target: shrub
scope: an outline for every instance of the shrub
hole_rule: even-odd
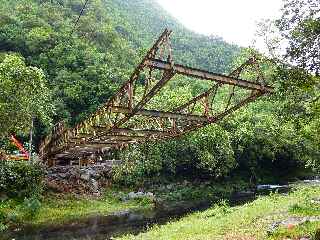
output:
[[[35,218],[39,211],[41,207],[41,203],[37,198],[33,197],[31,198],[25,198],[22,205],[21,206],[22,218],[27,220],[31,220]]]
[[[221,177],[227,175],[236,165],[234,154],[231,144],[229,133],[218,126],[211,125],[193,134],[192,139],[196,147],[195,152],[196,159],[198,160],[196,167],[202,171],[202,172],[206,173],[215,178]]]
[[[180,139],[175,139],[159,143],[153,142],[140,145],[132,146],[120,154],[120,159],[124,161],[124,164],[115,167],[113,177],[115,182],[127,185],[137,185],[142,184],[144,180],[151,178],[155,181],[157,176],[180,176],[189,177],[196,176],[217,178],[227,175],[236,165],[234,157],[233,150],[231,146],[228,132],[217,126],[210,126],[188,135]]]
[[[153,143],[148,143],[141,145],[134,145],[119,155],[124,162],[124,164],[117,166],[113,168],[114,172],[113,177],[114,181],[121,184],[130,185],[137,185],[142,182],[148,176],[157,175],[163,169],[161,156],[160,155],[160,150],[158,145]]]
[[[22,199],[40,195],[42,191],[43,187],[43,183],[44,171],[40,165],[32,163],[26,162],[18,162],[0,161],[0,192],[4,193],[10,197],[18,198]]]

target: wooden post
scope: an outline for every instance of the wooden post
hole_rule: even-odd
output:
[[[30,135],[29,142],[29,161],[31,161],[32,149],[32,144],[33,138],[32,140],[33,134],[33,127],[34,119],[32,116],[31,121]]]

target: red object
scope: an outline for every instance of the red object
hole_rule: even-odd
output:
[[[12,135],[11,134],[11,138],[10,138],[13,144],[18,148],[20,152],[22,152],[23,157],[22,155],[22,157],[26,159],[29,159],[29,154],[24,148],[22,144]]]
[[[294,228],[296,226],[293,224],[289,223],[287,226],[288,229],[290,230]]]

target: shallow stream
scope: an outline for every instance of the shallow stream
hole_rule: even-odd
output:
[[[208,202],[184,202],[165,207],[161,209],[157,209],[130,211],[124,211],[105,216],[100,215],[92,216],[72,221],[63,225],[48,225],[39,227],[29,226],[24,226],[23,228],[8,232],[0,237],[1,240],[13,240],[11,239],[20,240],[106,240],[128,234],[137,234],[146,230],[154,224],[164,224],[172,220],[178,219],[192,212],[206,209],[212,205]],[[230,200],[232,205],[238,205],[255,199],[256,193],[249,191],[234,193]],[[259,194],[277,190],[284,192],[288,191],[288,186],[274,185],[259,185],[257,188]]]

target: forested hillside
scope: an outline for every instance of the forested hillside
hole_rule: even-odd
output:
[[[211,38],[198,35],[188,31],[167,14],[153,1],[102,1],[98,0],[90,1],[77,25],[75,23],[83,5],[83,1],[39,1],[21,1],[12,0],[8,1],[1,1],[0,10],[0,50],[3,54],[9,52],[21,55],[28,65],[36,66],[44,71],[51,90],[55,108],[54,122],[64,119],[70,122],[74,122],[83,117],[109,98],[112,92],[119,87],[121,83],[128,79],[137,62],[165,27],[171,28],[176,32],[174,36],[175,56],[180,60],[190,65],[201,67],[220,72],[228,72],[233,58],[239,51],[238,47],[228,44],[218,38]]]
[[[172,29],[174,32],[172,39],[174,51],[176,57],[175,61],[194,67],[199,67],[213,71],[223,73],[229,73],[232,64],[232,60],[236,57],[240,50],[240,48],[234,45],[227,43],[219,36],[206,36],[197,34],[188,30],[175,19],[166,13],[156,1],[152,0],[136,0],[132,1],[128,0],[115,0],[111,1],[105,1],[108,9],[114,17],[119,25],[117,31],[130,40],[135,36],[135,44],[145,46],[150,45],[163,29],[166,28]],[[122,26],[126,26],[128,23],[129,25],[128,29],[134,32],[124,32]]]
[[[261,190],[274,189],[274,185],[316,175],[320,172],[320,66],[319,42],[320,36],[320,0],[283,0],[282,17],[261,24],[261,34],[272,53],[269,58],[254,49],[242,48],[225,42],[218,36],[203,36],[188,30],[159,6],[155,0],[0,0],[0,240],[5,230],[14,240],[24,236],[34,239],[39,238],[30,236],[33,224],[39,229],[42,237],[49,237],[56,232],[56,239],[62,239],[60,227],[74,235],[79,224],[79,239],[83,239],[87,222],[89,234],[116,230],[121,224],[128,230],[131,220],[135,227],[143,220],[138,213],[150,208],[143,231],[149,231],[140,239],[202,239],[236,239],[247,239],[238,233],[250,234],[248,239],[256,239],[252,233],[266,234],[273,239],[281,239],[293,235],[292,239],[306,239],[305,231],[319,232],[319,199],[315,198],[319,191],[312,186],[281,197],[274,194],[241,207],[227,207],[227,199],[238,198],[241,202],[255,196]],[[205,81],[168,71],[163,76],[158,69],[152,72],[144,69],[135,80],[133,101],[127,100],[129,106],[145,93],[143,111],[159,116],[159,123],[141,115],[118,114],[120,107],[109,106],[73,132],[61,131],[61,119],[69,128],[86,118],[108,99],[127,80],[148,49],[165,27],[173,30],[172,41],[175,62],[220,73],[228,74],[254,55],[253,61],[260,64],[243,68],[238,78],[248,81],[259,81],[259,88],[248,92],[228,84],[218,84],[214,81],[215,90],[193,106],[189,116],[185,123],[186,131],[200,123],[189,119],[201,118],[204,125],[211,119],[215,123],[181,135],[177,121],[161,123],[163,115],[153,110],[171,111],[209,88],[214,89],[211,81]],[[219,203],[209,210],[175,222],[177,205],[180,201],[185,211],[192,209],[183,203]],[[47,135],[55,141],[48,141],[49,159],[39,159],[38,143],[52,128],[57,135]],[[283,217],[293,219],[295,223],[286,225],[288,232],[281,230],[279,238],[270,235],[268,224],[273,228]],[[163,221],[168,210],[168,228],[156,227],[150,232],[151,215]],[[162,75],[161,83],[171,74],[175,76],[151,99],[147,98],[160,84],[152,79]],[[304,216],[310,214],[316,224],[298,229],[297,214],[302,214],[303,223],[309,224]],[[144,140],[147,135],[152,140],[119,149],[119,139],[132,143],[131,139]],[[249,101],[259,94],[264,95],[242,107],[244,95]],[[162,140],[169,132],[179,137]],[[31,231],[16,237],[25,226]],[[119,136],[113,136],[119,126],[110,122],[120,122]],[[134,124],[120,121],[129,116]],[[67,139],[68,148],[61,144],[63,136]],[[289,186],[277,186],[277,190],[289,190]],[[114,239],[113,233],[98,239]],[[243,108],[229,114],[237,105]],[[54,158],[66,158],[65,153],[71,158],[58,161]],[[131,215],[128,209],[140,210]],[[121,132],[140,133],[130,136]],[[294,230],[304,231],[297,237]],[[174,119],[186,117],[175,114]],[[111,214],[111,222],[105,214]],[[150,91],[142,88],[149,85]],[[136,239],[127,235],[125,239]],[[23,154],[18,155],[17,147]],[[138,104],[132,109],[140,109]],[[25,150],[18,140],[24,143]]]
[[[55,123],[63,119],[71,125],[85,117],[108,99],[121,84],[128,79],[134,68],[146,51],[164,28],[169,27],[174,31],[173,42],[175,61],[192,66],[222,73],[227,73],[246,59],[249,51],[243,51],[238,47],[227,43],[218,37],[202,36],[189,31],[159,7],[155,1],[139,0],[115,0],[109,1],[95,0],[89,1],[79,21],[77,19],[84,4],[82,0],[51,1],[39,0],[2,0],[0,6],[0,46],[3,75],[10,80],[9,88],[2,88],[7,96],[17,96],[10,104],[21,112],[20,102],[27,97],[18,98],[20,83],[15,80],[16,70],[28,70],[27,66],[36,66],[37,78],[47,82],[48,88],[46,95],[37,99],[44,99],[30,109],[26,106],[27,119],[34,117],[36,121],[36,135],[41,136],[39,132],[49,128],[43,125],[50,122]],[[318,77],[309,74],[303,62],[300,69],[275,61],[264,65],[264,73],[276,90],[275,94],[249,106],[218,125],[213,125],[178,140],[174,140],[159,144],[143,145],[121,153],[126,162],[114,176],[117,181],[132,184],[155,174],[167,174],[175,176],[181,173],[193,176],[199,175],[216,178],[227,176],[235,171],[244,171],[244,176],[257,178],[269,175],[265,172],[277,172],[283,175],[290,169],[295,169],[307,166],[316,169],[319,155],[319,146],[316,131],[319,123],[317,119],[318,110],[315,106],[318,100]],[[196,90],[209,86],[173,85],[168,84],[164,95],[149,104],[172,106],[197,94]],[[10,131],[25,134],[17,124],[8,126],[8,118],[0,118],[1,124],[6,131],[2,136],[8,135]],[[12,61],[20,62],[15,69],[9,65]],[[283,17],[285,28],[290,23]],[[27,126],[28,121],[22,122]]]

